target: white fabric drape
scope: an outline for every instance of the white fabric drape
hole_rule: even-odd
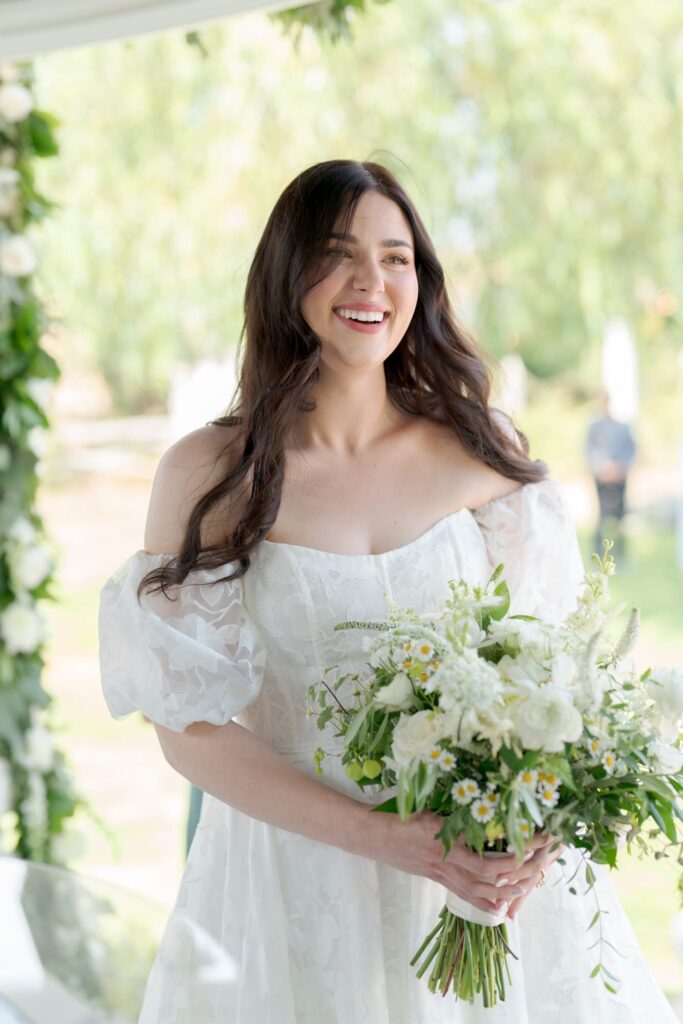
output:
[[[258,9],[276,10],[305,4],[312,0],[59,0],[0,0],[0,60],[25,59],[57,49],[76,47],[184,27],[190,29],[204,23],[220,20],[231,15]]]

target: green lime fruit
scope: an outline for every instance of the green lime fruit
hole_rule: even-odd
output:
[[[381,762],[373,759],[366,759],[363,764],[363,772],[366,777],[372,779],[376,778],[381,773],[383,766]]]
[[[345,771],[348,777],[357,782],[363,775],[363,769],[359,762],[351,762],[346,766]]]

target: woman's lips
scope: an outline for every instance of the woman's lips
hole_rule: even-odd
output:
[[[383,327],[388,320],[389,314],[385,313],[383,320],[376,322],[366,322],[350,319],[343,316],[334,310],[334,316],[346,326],[355,331],[363,333],[378,333]]]

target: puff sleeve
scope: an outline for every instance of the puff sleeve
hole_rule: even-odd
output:
[[[145,573],[166,563],[173,556],[137,550],[117,570],[101,588],[98,619],[101,686],[109,711],[117,719],[139,710],[151,720],[178,733],[198,720],[223,726],[257,698],[261,689],[267,653],[253,621],[244,606],[242,579],[211,583],[232,571],[231,563],[214,569],[193,569],[182,585],[169,587],[170,600],[161,593],[143,593],[138,604],[136,590]]]
[[[559,487],[551,478],[523,485],[507,495],[494,500],[473,512],[485,541],[491,569],[504,562],[503,577],[508,584],[511,595],[511,614],[531,614],[558,623],[575,608],[584,573],[584,567],[573,518]]]

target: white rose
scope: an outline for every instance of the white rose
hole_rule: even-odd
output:
[[[15,123],[27,117],[34,107],[34,102],[30,91],[24,86],[17,82],[10,82],[0,86],[0,117],[11,123]]]
[[[35,608],[15,601],[0,615],[0,631],[10,654],[27,653],[33,653],[45,638],[45,620]]]
[[[23,235],[13,234],[0,241],[0,273],[10,277],[24,277],[32,273],[37,268],[37,260],[33,248]]]
[[[514,658],[505,654],[498,663],[498,671],[502,679],[507,680],[520,693],[533,693],[539,685],[545,682],[548,677],[548,670],[534,655],[523,653]]]
[[[12,809],[13,793],[13,788],[11,768],[8,762],[5,758],[0,758],[0,816]]]
[[[9,563],[13,584],[20,590],[30,590],[36,587],[43,581],[53,568],[53,563],[50,555],[44,547],[36,546],[34,547],[15,549],[9,556]]]
[[[447,734],[447,721],[446,716],[432,711],[426,710],[410,715],[402,714],[394,729],[392,748],[393,757],[399,766],[408,762],[413,758],[421,756],[427,752],[430,748]]]
[[[43,773],[50,771],[54,762],[54,747],[51,734],[45,727],[39,724],[34,724],[24,735],[25,748],[18,758],[21,764],[32,770]]]
[[[542,688],[531,694],[510,709],[516,733],[526,749],[541,749],[547,752],[563,752],[565,742],[574,742],[580,738],[583,727],[583,720],[576,708],[565,700],[558,692],[548,688]]]
[[[390,710],[405,710],[410,707],[414,699],[414,692],[412,684],[406,673],[400,671],[394,677],[391,683],[381,688],[374,698],[374,703]]]
[[[665,741],[672,741],[678,736],[680,719],[683,715],[683,670],[676,668],[655,668],[646,682],[646,689],[648,696],[656,703],[653,711],[657,721],[656,726],[661,738]]]
[[[669,744],[658,741],[652,741],[648,747],[648,753],[652,760],[652,766],[655,773],[668,775],[677,774],[683,766],[683,752],[676,747]]]

